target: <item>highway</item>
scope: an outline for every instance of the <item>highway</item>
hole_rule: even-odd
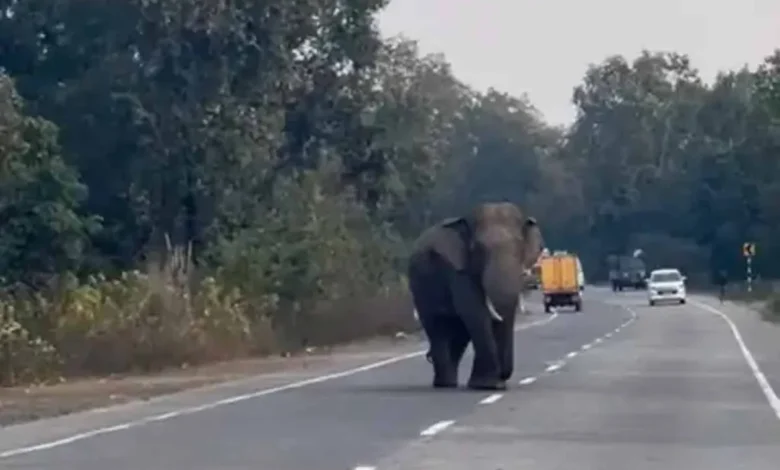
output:
[[[732,330],[733,323],[711,306],[694,300],[685,306],[647,307],[642,293],[616,293],[589,286],[582,314],[567,311],[545,316],[536,300],[528,305],[535,313],[518,328],[516,339],[516,368],[510,389],[502,393],[430,389],[431,371],[422,354],[425,343],[379,352],[370,357],[344,356],[328,368],[284,373],[173,395],[154,401],[79,414],[0,429],[0,467],[4,469],[141,470],[256,469],[264,470],[439,469],[626,469],[776,469],[780,458],[780,409],[771,378],[763,374],[744,340]],[[461,369],[461,382],[466,380],[471,358],[468,354]]]

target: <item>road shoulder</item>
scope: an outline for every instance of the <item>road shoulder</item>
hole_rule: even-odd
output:
[[[423,337],[417,334],[399,334],[395,337],[378,337],[327,348],[318,348],[290,357],[273,356],[241,359],[186,368],[170,369],[158,373],[73,379],[54,385],[0,388],[0,428],[50,418],[59,417],[81,412],[146,402],[155,398],[248,380],[253,378],[286,374],[299,375],[312,372],[329,370],[346,362],[352,365],[353,359],[362,360],[390,356],[421,342]]]
[[[776,393],[780,393],[780,324],[768,322],[761,318],[761,313],[755,309],[737,302],[725,301],[722,305],[715,297],[704,295],[690,296],[694,304],[699,303],[721,312],[733,322],[750,352],[769,383]]]

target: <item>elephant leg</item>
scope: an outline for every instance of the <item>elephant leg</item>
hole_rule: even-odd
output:
[[[448,324],[456,317],[451,310],[447,280],[443,271],[444,266],[437,264],[437,260],[429,258],[417,257],[413,261],[408,272],[409,285],[417,315],[422,328],[428,339],[429,347],[426,357],[433,367],[434,371],[433,387],[457,387],[457,368],[452,362],[449,347],[450,334]]]
[[[514,322],[506,319],[503,323],[494,322],[493,327],[494,334],[497,342],[497,346],[500,365],[500,379],[507,382],[512,376],[514,368]]]
[[[494,390],[503,389],[507,386],[500,379],[500,368],[497,348],[491,324],[492,320],[484,300],[484,296],[479,287],[467,273],[450,271],[450,281],[453,304],[458,315],[461,319],[473,345],[474,357],[471,374],[468,384],[469,388],[484,390]]]
[[[431,344],[428,354],[429,360],[434,366],[434,377],[433,386],[437,388],[449,388],[456,387],[458,382],[458,368],[470,339],[467,331],[461,320],[452,312],[445,315],[441,314],[435,317],[431,328],[432,334],[428,337]]]
[[[452,388],[457,387],[457,363],[453,361],[451,346],[452,341],[451,326],[453,319],[441,314],[431,318],[426,329],[430,344],[430,348],[428,353],[434,370],[433,387],[438,388]]]
[[[470,340],[468,331],[463,323],[460,319],[456,319],[452,322],[451,329],[450,343],[449,343],[451,359],[454,365],[456,372]]]

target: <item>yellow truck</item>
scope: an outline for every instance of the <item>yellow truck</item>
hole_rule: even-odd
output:
[[[541,272],[541,290],[543,295],[545,312],[550,313],[553,307],[564,306],[573,306],[576,312],[582,311],[582,291],[579,260],[576,255],[563,252],[543,257],[540,262]]]

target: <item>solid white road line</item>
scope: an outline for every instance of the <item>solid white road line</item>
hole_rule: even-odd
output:
[[[758,384],[765,396],[776,417],[780,420],[780,399],[759,366],[753,355],[747,346],[737,326],[730,317],[718,309],[704,303],[693,301],[692,303],[700,308],[715,314],[724,320],[729,326],[743,356]]]

